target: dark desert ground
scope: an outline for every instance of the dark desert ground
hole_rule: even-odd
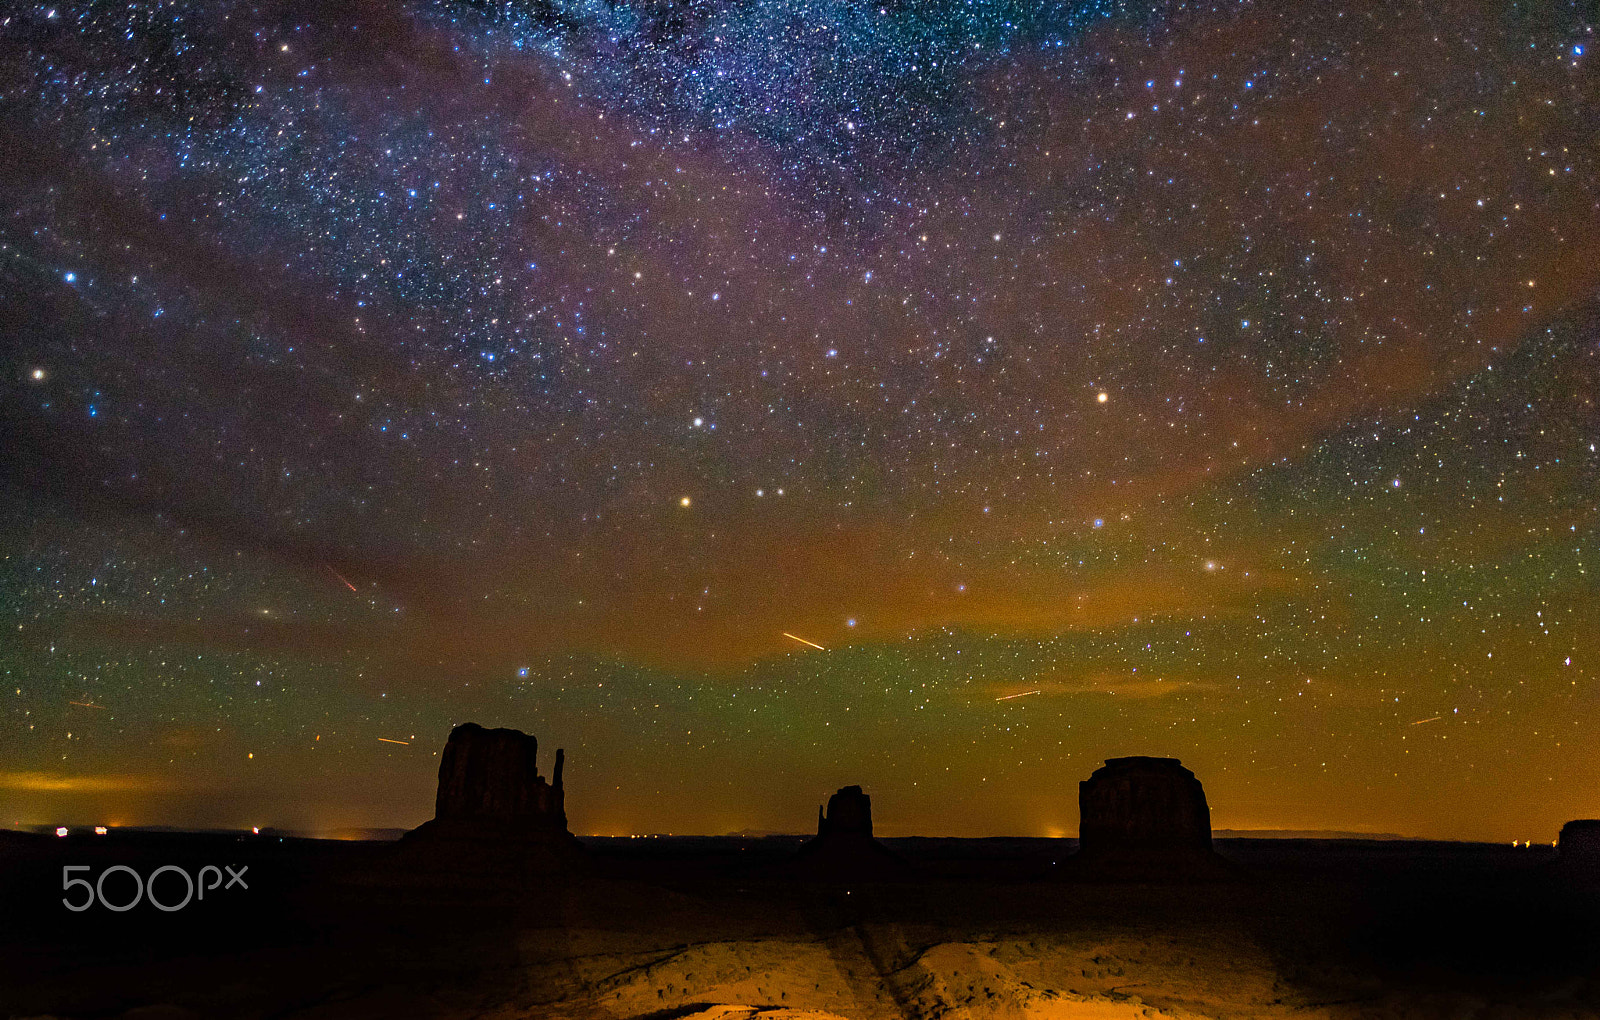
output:
[[[1060,873],[1075,839],[884,839],[912,868],[902,881],[858,882],[796,879],[785,872],[803,837],[585,838],[586,861],[573,868],[477,875],[466,865],[413,867],[395,842],[315,840],[273,834],[87,833],[65,837],[7,831],[3,836],[4,949],[0,954],[0,1015],[15,1017],[807,1017],[1358,1018],[1571,1018],[1600,1016],[1600,898],[1595,888],[1559,868],[1554,848],[1403,840],[1223,838],[1215,846],[1233,867],[1222,881],[1102,881]],[[58,887],[63,864],[88,864],[94,876],[115,862],[147,875],[159,865],[245,864],[248,884],[166,915],[143,903],[126,913],[66,911]],[[126,894],[108,881],[107,899]]]

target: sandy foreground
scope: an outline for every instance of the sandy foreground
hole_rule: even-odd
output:
[[[914,879],[899,883],[795,882],[768,869],[792,848],[770,840],[594,849],[594,865],[577,873],[512,875],[395,868],[387,846],[316,841],[183,842],[175,837],[152,846],[13,840],[4,846],[5,939],[0,957],[0,1017],[484,1017],[823,1020],[827,1018],[1074,1018],[1112,1020],[1212,1018],[1600,1018],[1600,896],[1553,869],[1549,854],[1465,845],[1356,846],[1294,841],[1224,848],[1240,869],[1233,881],[1195,884],[1082,882],[1062,878],[1050,865],[1060,846],[949,841],[899,847],[918,865]],[[191,909],[68,912],[60,903],[60,863],[203,861],[220,854],[249,863],[253,886]]]
[[[826,940],[800,941],[774,939],[696,944],[630,966],[614,955],[598,954],[580,962],[589,972],[580,995],[551,1004],[543,1016],[628,1017],[659,1015],[712,1018],[887,1017],[1071,1017],[1086,1020],[1306,1014],[1311,1002],[1286,1002],[1268,959],[1218,951],[1217,947],[1169,940],[1086,940],[1023,938],[914,945],[894,926],[861,924]],[[489,1016],[530,1015],[513,1006]]]

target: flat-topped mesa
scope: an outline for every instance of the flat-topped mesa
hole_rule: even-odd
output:
[[[1210,855],[1212,843],[1209,809],[1201,783],[1178,759],[1137,756],[1111,759],[1080,784],[1080,855],[1087,858],[1129,854],[1170,853]]]
[[[548,782],[537,772],[537,741],[534,736],[509,728],[487,729],[473,722],[456,726],[450,734],[441,758],[435,818],[439,822],[477,822],[565,832],[567,828],[562,780],[565,752],[557,750],[552,781]]]
[[[1600,819],[1579,819],[1565,823],[1558,837],[1558,863],[1562,869],[1581,874],[1600,883]]]
[[[839,835],[856,835],[872,838],[871,800],[857,784],[840,789],[829,798],[825,815],[819,806],[818,836]]]

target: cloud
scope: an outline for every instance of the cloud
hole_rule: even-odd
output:
[[[1146,700],[1162,698],[1178,693],[1214,689],[1216,685],[1206,682],[1155,677],[1137,677],[1105,673],[1096,674],[1077,679],[1038,678],[1026,681],[1009,681],[989,685],[985,690],[998,700],[1002,698],[1019,699],[1031,691],[1045,697],[1099,695],[1138,700]]]
[[[175,788],[170,782],[151,777],[125,774],[71,775],[34,771],[0,772],[0,790],[37,793],[149,793],[166,792]]]

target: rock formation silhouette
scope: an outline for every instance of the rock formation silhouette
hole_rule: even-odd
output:
[[[1228,871],[1226,863],[1213,852],[1209,808],[1201,782],[1178,759],[1140,756],[1112,758],[1079,785],[1080,821],[1079,850],[1064,872],[1079,877],[1131,880],[1190,880],[1221,877]]]
[[[1600,819],[1580,819],[1566,822],[1559,833],[1557,844],[1558,850],[1557,867],[1566,877],[1586,883],[1600,885]]]
[[[873,838],[870,797],[857,785],[842,787],[829,798],[826,811],[819,807],[817,836],[803,844],[785,871],[800,877],[837,881],[864,880],[890,880],[906,877],[911,869],[907,862]]]
[[[441,757],[435,819],[474,823],[484,821],[566,831],[563,782],[564,750],[557,749],[552,782],[547,782],[537,771],[537,738],[510,728],[487,729],[473,722],[453,728]]]
[[[1080,782],[1080,854],[1098,856],[1141,850],[1177,850],[1210,851],[1212,844],[1209,809],[1201,782],[1177,759],[1136,756],[1110,759],[1087,780]]]
[[[568,830],[564,804],[564,751],[557,749],[552,779],[548,781],[537,770],[537,738],[511,728],[489,728],[469,722],[452,729],[441,757],[434,817],[401,839],[406,862],[436,870],[514,874],[532,873],[572,864],[582,859],[585,851]]]
[[[829,798],[825,814],[819,805],[818,826],[818,836],[872,836],[871,805],[870,797],[863,792],[859,785],[841,788]]]

